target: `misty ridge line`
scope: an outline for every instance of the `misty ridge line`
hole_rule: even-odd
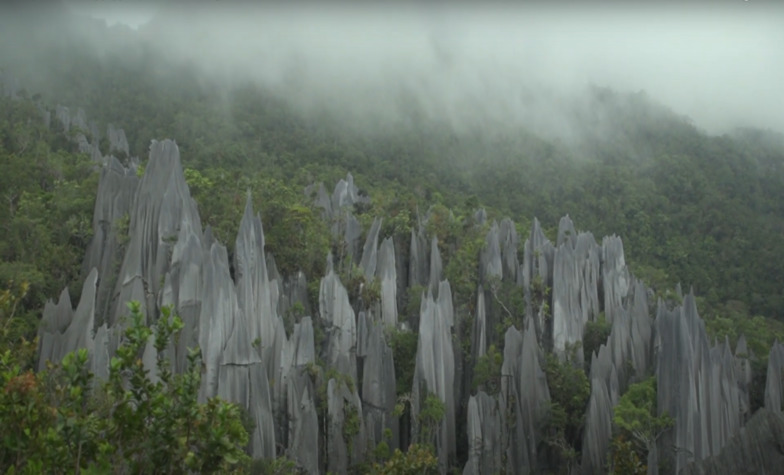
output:
[[[148,45],[173,64],[191,63],[205,80],[225,90],[250,81],[277,96],[306,118],[326,116],[351,128],[383,128],[411,124],[412,118],[443,123],[459,134],[478,130],[525,129],[547,138],[575,142],[585,135],[609,134],[615,126],[611,110],[601,110],[591,93],[598,87],[634,93],[642,92],[678,115],[691,118],[700,129],[719,134],[741,125],[784,131],[784,119],[779,112],[784,93],[778,85],[784,81],[784,23],[773,12],[784,12],[761,2],[750,9],[729,1],[721,8],[636,7],[619,9],[603,3],[587,6],[510,8],[497,4],[481,8],[405,3],[398,7],[352,7],[340,3],[319,9],[312,5],[278,6],[220,2],[158,3],[147,22],[123,33],[128,43]],[[123,54],[123,48],[104,41],[120,31],[116,26],[90,36],[63,25],[72,34],[84,36],[100,54]],[[66,2],[79,5],[83,16],[93,2]],[[125,4],[127,17],[134,8]]]

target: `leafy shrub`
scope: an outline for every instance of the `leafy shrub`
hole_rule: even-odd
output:
[[[61,364],[37,375],[21,368],[10,349],[0,355],[0,418],[3,422],[4,434],[0,443],[0,470],[33,473],[90,470],[94,472],[171,473],[199,472],[210,473],[239,467],[249,459],[243,449],[248,443],[248,434],[243,426],[239,407],[214,398],[201,405],[197,400],[201,370],[200,351],[190,350],[188,371],[178,375],[172,373],[165,351],[171,340],[183,327],[183,322],[165,307],[154,329],[147,327],[138,302],[131,302],[129,327],[115,357],[111,358],[108,381],[96,381],[88,366],[89,356],[85,348],[66,355]],[[157,352],[156,378],[151,377],[141,358],[148,341],[152,341]]]

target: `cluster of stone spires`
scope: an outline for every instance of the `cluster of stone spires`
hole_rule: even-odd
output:
[[[420,405],[427,394],[435,394],[444,404],[446,414],[432,437],[443,472],[456,457],[457,418],[465,417],[469,451],[464,473],[536,473],[544,467],[537,419],[552,397],[542,368],[545,350],[563,357],[582,341],[585,325],[603,313],[612,327],[609,338],[590,359],[591,392],[586,415],[580,468],[583,473],[602,472],[612,433],[612,410],[629,384],[653,372],[658,377],[658,409],[675,418],[675,425],[649,453],[649,473],[657,473],[660,458],[667,459],[673,470],[707,471],[725,447],[740,447],[746,467],[771,463],[769,453],[743,453],[745,436],[756,440],[783,427],[777,422],[743,427],[749,416],[750,356],[742,336],[733,354],[727,342],[710,345],[691,293],[673,310],[660,301],[652,320],[651,292],[626,269],[621,238],[605,237],[600,246],[590,233],[577,233],[568,215],[560,221],[555,245],[547,239],[536,219],[522,248],[513,222],[492,223],[481,255],[472,338],[472,361],[477,361],[495,340],[491,330],[503,318],[490,289],[495,281],[513,283],[526,298],[523,328],[509,327],[504,335],[501,391],[494,397],[480,391],[472,395],[464,382],[470,373],[453,347],[457,320],[451,286],[444,276],[436,235],[428,238],[422,218],[406,249],[390,237],[378,244],[382,221],[376,218],[361,246],[362,229],[351,211],[354,204],[365,202],[349,173],[329,196],[322,185],[312,188],[335,237],[345,240],[348,256],[367,277],[381,281],[380,303],[368,305],[351,301],[329,256],[326,275],[321,278],[318,313],[312,312],[307,297],[307,276],[280,276],[265,249],[262,223],[248,199],[236,238],[232,277],[227,249],[203,226],[183,175],[178,148],[173,141],[153,141],[144,177],[138,178],[134,159],[127,168],[115,157],[100,155],[95,134],[91,143],[82,131],[92,129],[79,111],[74,118],[60,106],[54,114],[64,128],[78,127],[74,140],[100,164],[101,174],[93,222],[94,237],[83,261],[87,276],[75,311],[65,289],[56,303],[47,302],[40,331],[40,367],[80,347],[90,350],[92,370],[100,379],[108,374],[108,362],[122,339],[126,301],[137,300],[152,323],[162,307],[172,304],[186,325],[177,343],[166,350],[176,372],[185,370],[188,347],[201,347],[204,367],[200,399],[217,396],[244,406],[255,423],[249,450],[254,457],[270,458],[284,452],[311,474],[326,470],[342,473],[363,460],[376,443],[387,440],[392,449],[417,438]],[[425,288],[421,303],[410,419],[404,422],[395,412],[396,386],[393,357],[384,329],[398,324],[397,313],[404,291],[415,285]],[[770,354],[765,403],[768,412],[781,413],[784,347],[776,344]],[[288,336],[281,316],[297,302],[309,310]],[[112,151],[128,152],[124,132],[108,128]],[[327,417],[320,421],[316,404],[318,383],[326,384]],[[344,377],[311,376],[317,358]],[[551,300],[539,302],[532,295],[535,281],[553,290]],[[144,354],[144,363],[154,375],[156,355],[151,340]],[[315,345],[314,318],[327,329],[324,345]],[[347,437],[344,428],[347,417],[359,417],[359,430]],[[477,225],[485,224],[486,214],[481,210],[473,217]],[[127,234],[115,224],[128,218]]]

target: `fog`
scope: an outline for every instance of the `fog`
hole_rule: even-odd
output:
[[[448,6],[439,2],[404,3],[393,6],[337,4],[276,6],[226,2],[182,3],[75,1],[66,2],[77,13],[129,26],[173,60],[193,60],[208,77],[230,81],[253,80],[277,92],[305,113],[324,111],[356,123],[405,121],[413,112],[462,128],[522,125],[544,133],[569,136],[575,109],[591,109],[584,92],[589,85],[605,86],[621,92],[644,92],[676,113],[690,117],[698,127],[717,134],[739,125],[784,130],[784,7],[761,1],[729,1],[685,7],[681,4],[638,5],[603,3],[513,7],[498,3],[480,7]]]

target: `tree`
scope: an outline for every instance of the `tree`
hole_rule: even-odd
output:
[[[396,449],[390,459],[383,463],[375,463],[370,473],[388,475],[434,475],[439,473],[438,466],[438,459],[433,452],[432,448],[418,444],[412,444],[404,454],[400,449]]]
[[[647,455],[654,446],[659,436],[673,425],[673,419],[666,414],[657,416],[657,388],[655,375],[645,380],[631,385],[624,395],[622,396],[614,410],[613,423],[620,433],[618,436],[635,442],[637,451],[640,459],[646,459]]]
[[[23,370],[10,349],[0,355],[0,418],[3,422],[4,434],[0,443],[0,470],[30,473],[59,473],[86,470],[102,473],[113,471],[137,473],[210,473],[243,467],[249,460],[243,449],[248,444],[248,433],[242,424],[240,407],[214,398],[203,404],[197,402],[201,366],[199,349],[190,350],[188,371],[178,375],[172,373],[165,351],[171,340],[183,327],[183,322],[166,307],[154,328],[146,327],[138,302],[130,302],[130,324],[115,357],[111,358],[108,381],[96,381],[89,369],[89,353],[83,348],[65,356],[61,364],[39,374]],[[157,352],[156,379],[152,378],[140,357],[151,340]]]

